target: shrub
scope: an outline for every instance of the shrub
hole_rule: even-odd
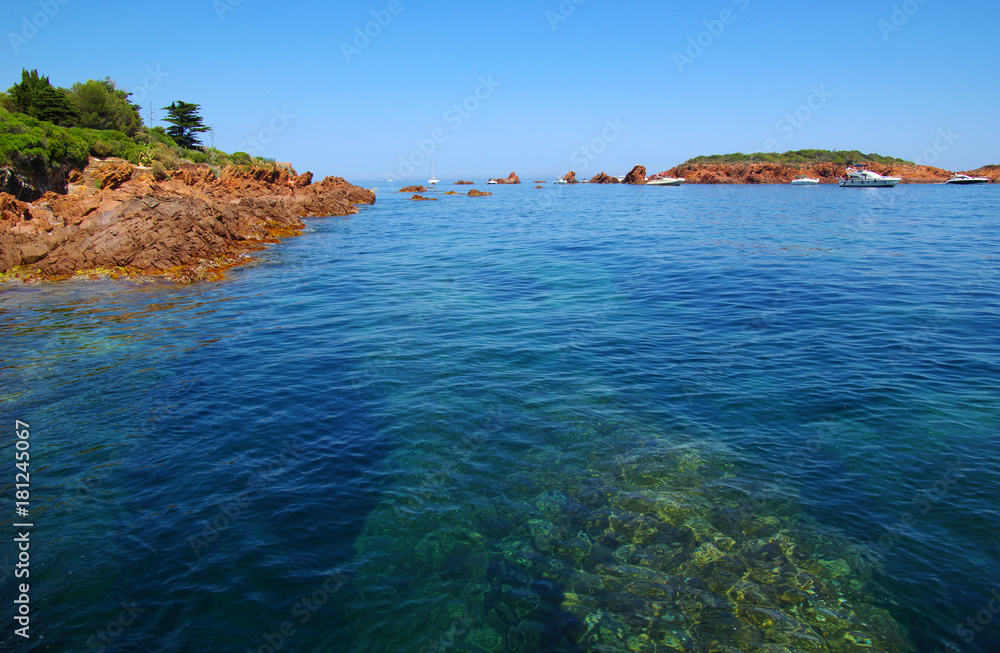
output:
[[[159,161],[154,161],[152,165],[152,172],[153,178],[157,181],[164,181],[167,177],[167,171],[163,164]]]
[[[101,140],[97,140],[90,148],[90,152],[95,156],[101,158],[106,158],[112,155],[114,151],[111,145],[108,144]]]
[[[239,151],[234,153],[229,157],[232,164],[237,165],[249,165],[252,161],[251,156],[245,152]]]
[[[179,166],[179,160],[171,150],[161,146],[156,148],[152,156],[153,161],[161,163],[168,170],[177,170]]]
[[[130,94],[126,91],[117,88],[113,80],[107,78],[100,81],[90,80],[85,83],[75,83],[67,93],[79,115],[78,126],[102,130],[116,130],[134,136],[142,123],[137,107],[128,100]]]
[[[210,158],[208,154],[199,150],[185,150],[185,157],[194,163],[202,164],[209,162]]]

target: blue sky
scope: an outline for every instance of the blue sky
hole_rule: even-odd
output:
[[[1000,4],[994,0],[869,0],[860,4],[771,0],[710,0],[697,3],[637,2],[628,5],[579,0],[502,3],[402,0],[279,3],[262,0],[185,0],[167,3],[72,0],[7,0],[0,11],[2,89],[20,80],[20,68],[37,69],[59,86],[109,76],[155,110],[177,100],[199,103],[217,147],[291,161],[299,171],[340,175],[352,180],[426,179],[432,158],[436,177],[480,179],[516,172],[524,179],[551,179],[572,169],[587,177],[602,171],[622,175],[639,162],[655,173],[701,154],[813,148],[862,149],[960,171],[1000,161],[1000,38]]]

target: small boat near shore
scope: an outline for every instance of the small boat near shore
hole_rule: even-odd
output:
[[[954,174],[951,178],[945,182],[945,184],[962,185],[967,185],[985,183],[991,182],[989,178],[973,177],[963,174]]]
[[[818,185],[820,182],[820,180],[815,178],[810,178],[804,175],[796,175],[794,179],[789,184],[796,185]]]
[[[678,186],[683,184],[685,180],[684,178],[663,177],[661,178],[654,178],[647,180],[646,185],[661,186]]]
[[[899,177],[890,177],[884,176],[869,169],[867,165],[861,165],[853,166],[846,168],[847,177],[840,180],[840,187],[894,187],[903,180]]]
[[[554,181],[553,180],[553,185],[565,185],[568,183],[565,179],[561,178]]]

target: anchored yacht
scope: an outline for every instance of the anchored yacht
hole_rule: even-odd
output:
[[[867,165],[859,165],[846,168],[847,177],[840,180],[840,187],[893,187],[903,180],[899,177],[887,177],[870,170]]]

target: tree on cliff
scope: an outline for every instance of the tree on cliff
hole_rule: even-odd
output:
[[[68,127],[76,126],[79,115],[65,90],[52,86],[48,77],[39,75],[37,69],[30,72],[22,68],[22,80],[20,84],[15,84],[8,91],[15,112],[22,113],[37,119],[54,123],[61,126]]]
[[[180,101],[176,101],[167,107],[162,107],[168,114],[164,120],[173,125],[167,129],[167,133],[183,148],[192,149],[202,145],[196,135],[210,130],[204,125],[202,119],[198,114],[201,105]]]
[[[133,137],[142,124],[139,108],[128,100],[130,93],[117,88],[113,80],[107,78],[103,80],[89,80],[85,83],[75,83],[69,91],[69,96],[80,115],[78,126],[102,130],[116,130]]]

